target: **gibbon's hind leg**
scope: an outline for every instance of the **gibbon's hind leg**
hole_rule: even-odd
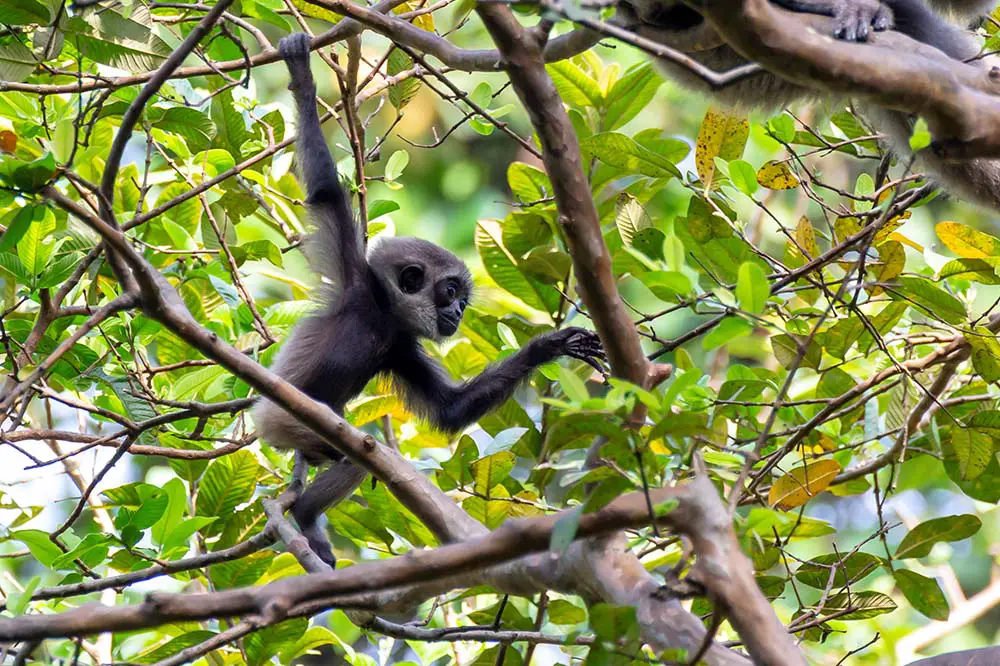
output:
[[[319,517],[329,507],[351,494],[364,480],[368,472],[346,460],[340,460],[318,473],[312,484],[308,486],[292,507],[291,512],[297,523],[301,532],[306,538],[312,551],[333,568],[336,562],[330,542],[319,522]]]

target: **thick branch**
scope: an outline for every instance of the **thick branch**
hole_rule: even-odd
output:
[[[89,605],[58,614],[25,616],[0,620],[0,641],[18,641],[67,636],[82,636],[105,631],[125,631],[160,625],[169,622],[260,614],[266,618],[281,617],[295,605],[328,597],[380,590],[480,569],[484,563],[502,563],[529,553],[547,550],[553,529],[563,512],[544,517],[509,521],[491,534],[431,550],[415,551],[393,559],[360,563],[346,569],[287,578],[264,586],[199,594],[153,594],[140,605],[111,607]],[[648,524],[650,519],[644,493],[631,493],[616,500],[598,512],[580,516],[577,536],[581,538]],[[678,506],[664,517],[664,523],[680,531],[701,530],[704,493],[719,502],[715,489],[706,478],[685,485],[652,491],[656,504],[676,499]],[[740,574],[726,560],[713,560],[717,574],[727,578]],[[559,555],[548,552],[544,558],[554,565]],[[725,552],[725,547],[714,548],[712,557]],[[718,519],[707,524],[718,525]]]

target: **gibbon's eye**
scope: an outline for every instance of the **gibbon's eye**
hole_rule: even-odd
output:
[[[449,301],[454,301],[458,294],[458,289],[456,283],[453,281],[449,281],[446,288],[446,293]]]
[[[409,265],[402,269],[399,278],[399,286],[402,291],[407,294],[414,294],[422,289],[424,282],[424,271],[419,265]]]

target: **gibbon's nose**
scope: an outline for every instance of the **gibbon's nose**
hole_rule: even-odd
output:
[[[439,309],[439,313],[438,317],[439,321],[439,331],[444,335],[451,335],[457,331],[463,314],[461,303],[457,301],[450,305]]]

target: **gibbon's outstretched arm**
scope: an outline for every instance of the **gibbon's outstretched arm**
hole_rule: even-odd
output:
[[[298,130],[295,154],[307,196],[306,201],[317,225],[325,231],[314,236],[319,246],[310,251],[311,258],[321,272],[336,283],[337,289],[344,289],[366,275],[366,263],[358,228],[347,197],[340,183],[335,161],[328,148],[321,128],[316,103],[316,86],[310,68],[310,37],[303,33],[297,33],[280,40],[279,51],[290,73],[290,84],[297,110]]]
[[[516,387],[539,366],[564,355],[584,361],[603,372],[595,359],[606,360],[599,338],[593,332],[573,327],[541,335],[529,341],[522,349],[500,362],[490,366],[477,376],[461,384],[454,383],[439,364],[427,356],[417,341],[413,341],[390,360],[391,371],[402,383],[408,403],[414,407],[437,427],[446,432],[456,432],[474,422],[510,398]]]

